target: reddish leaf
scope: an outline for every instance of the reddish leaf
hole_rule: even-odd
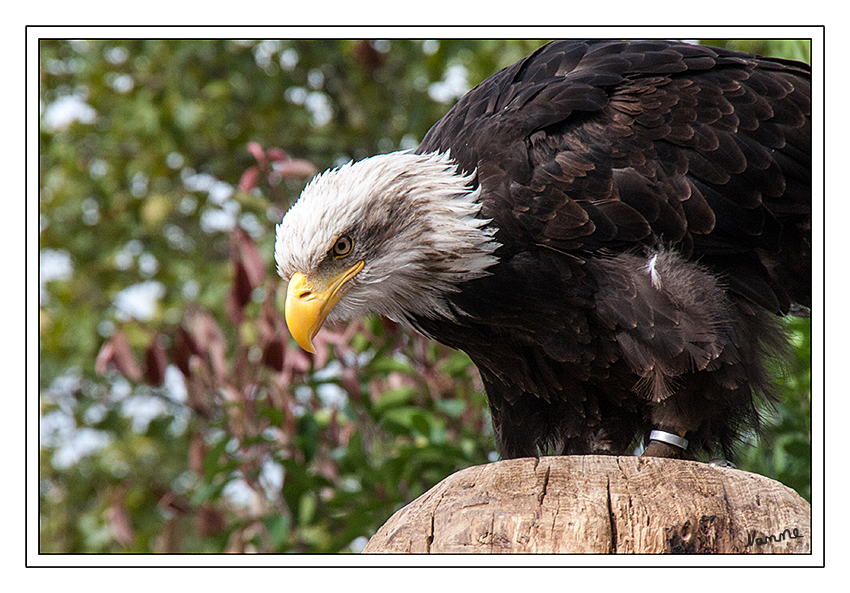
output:
[[[123,332],[117,330],[111,338],[114,348],[114,352],[112,360],[118,370],[127,378],[133,381],[137,381],[141,380],[142,374],[141,369],[129,344]]]
[[[345,367],[341,373],[340,382],[343,388],[348,395],[350,400],[356,403],[362,399],[362,388],[356,371],[350,367]]]
[[[234,264],[236,270],[237,282],[246,282],[248,287],[251,291],[260,284],[265,274],[265,264],[252,238],[243,228],[235,227],[231,234],[231,260]],[[244,274],[243,280],[239,279],[239,274]]]
[[[240,309],[245,307],[250,302],[253,289],[253,287],[246,268],[242,261],[234,261],[235,270],[232,288],[236,304]]]
[[[215,319],[209,312],[197,310],[190,314],[188,322],[193,340],[200,350],[200,354],[206,357],[209,361],[216,379],[220,381],[225,375],[227,368],[225,356],[227,346],[224,336]]]
[[[262,358],[262,364],[278,372],[282,372],[284,368],[284,364],[285,352],[283,340],[279,337],[271,339],[266,345],[263,351]]]
[[[231,434],[238,439],[244,439],[248,433],[248,424],[245,413],[244,400],[239,390],[229,384],[224,384],[218,388],[219,393],[223,396],[229,420],[228,424]]]
[[[276,305],[276,285],[273,285],[269,290],[262,304],[261,309],[260,316],[257,322],[257,328],[259,332],[261,340],[268,341],[273,339],[282,335],[287,336],[286,331],[285,324]]]
[[[154,549],[156,553],[163,554],[181,553],[181,543],[185,535],[185,531],[181,524],[180,517],[173,516],[166,521],[160,529],[160,531],[154,542]]]
[[[181,514],[187,514],[191,513],[193,509],[192,506],[186,498],[165,490],[162,486],[152,488],[160,497],[158,504],[161,508]]]
[[[189,377],[191,372],[190,363],[190,359],[192,355],[200,355],[200,351],[192,336],[181,325],[178,330],[174,348],[173,357],[175,363],[184,376]]]
[[[119,373],[131,381],[139,381],[142,377],[142,372],[136,360],[132,350],[123,332],[117,329],[110,338],[101,348],[96,358],[95,365],[96,373],[103,375],[111,363]]]
[[[382,67],[384,63],[384,57],[368,40],[361,40],[354,46],[354,54],[356,59],[370,75],[376,70]]]
[[[342,327],[338,324],[333,324],[327,325],[320,330],[313,340],[313,345],[316,351],[315,358],[315,368],[323,368],[328,363],[331,348],[335,346],[342,349],[352,338],[359,326],[357,321],[350,323],[347,327]]]
[[[332,409],[328,422],[327,433],[332,442],[333,446],[337,445],[339,441],[340,429],[340,425],[338,421],[338,408],[334,406]],[[332,477],[334,480],[337,476]]]
[[[310,368],[312,355],[304,351],[299,347],[289,351],[287,358],[286,356],[285,365],[286,369],[299,373],[306,373]]]
[[[343,447],[347,447],[349,442],[351,438],[357,430],[357,424],[353,422],[349,422],[343,426],[340,432],[339,441],[339,445]]]
[[[238,184],[238,189],[243,192],[248,192],[256,186],[260,173],[260,169],[256,166],[251,166],[243,172],[243,173]]]
[[[271,147],[266,151],[266,155],[269,160],[273,162],[279,162],[288,160],[290,158],[286,152],[281,149],[277,147]]]
[[[106,511],[106,516],[110,526],[110,531],[113,538],[116,542],[123,546],[128,546],[132,544],[135,538],[129,511],[126,504],[126,495],[128,488],[125,484],[121,484],[112,495],[109,506]]]
[[[339,477],[339,465],[337,461],[327,458],[322,458],[315,461],[316,470],[317,474],[332,482],[336,482]]]
[[[167,358],[165,349],[162,345],[162,339],[159,335],[154,337],[147,349],[145,355],[145,365],[144,378],[147,383],[154,386],[162,385],[164,381],[167,364]]]
[[[112,343],[108,340],[101,347],[97,355],[95,363],[95,372],[99,375],[103,375],[107,372],[108,364],[111,360],[114,350]]]
[[[208,401],[209,396],[201,378],[196,373],[192,373],[185,376],[185,384],[187,395],[187,406],[202,418],[210,418],[210,405]],[[198,367],[200,365],[189,365]]]
[[[224,516],[222,512],[210,505],[204,505],[199,511],[195,519],[196,528],[202,536],[210,536],[219,534],[224,531],[226,526]]]
[[[284,320],[276,305],[276,284],[268,292],[262,304],[259,318],[256,325],[259,332],[260,341],[263,345],[263,352],[262,363],[277,372],[283,372],[285,359],[289,345],[289,334]]]
[[[191,436],[189,451],[189,468],[195,473],[200,476],[204,476],[205,459],[207,451],[206,443],[200,433],[196,433]]]
[[[316,353],[311,355],[314,359],[314,368],[320,369],[325,367],[330,358],[330,350],[335,341],[335,336],[327,327],[322,327],[312,341]]]
[[[265,169],[267,166],[267,162],[264,150],[260,144],[254,141],[252,141],[247,143],[247,149],[254,157],[261,169]]]
[[[254,383],[246,385],[243,389],[243,399],[245,411],[245,414],[248,420],[252,422],[252,426],[254,426],[257,416],[257,398],[260,397],[260,386]]]
[[[305,178],[315,176],[318,172],[318,168],[310,161],[303,159],[291,159],[280,162],[275,162],[273,165],[274,170],[283,178]]]
[[[239,326],[242,322],[243,318],[242,305],[240,305],[237,295],[237,287],[235,282],[228,291],[225,300],[224,306],[229,319],[234,325]]]

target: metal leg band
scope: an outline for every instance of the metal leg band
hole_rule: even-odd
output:
[[[687,450],[688,444],[688,440],[675,434],[659,430],[651,430],[648,440],[661,442],[678,447],[684,450]]]

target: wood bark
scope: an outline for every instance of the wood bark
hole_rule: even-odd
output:
[[[769,478],[735,469],[721,468],[698,462],[655,458],[599,456],[564,456],[507,460],[457,471],[391,517],[370,540],[363,553],[724,553],[811,553],[811,506],[794,491]]]

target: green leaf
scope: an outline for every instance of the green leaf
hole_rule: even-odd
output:
[[[416,375],[414,370],[409,360],[404,360],[394,357],[382,357],[373,359],[370,363],[370,370],[374,373],[380,375],[388,375],[391,373],[396,372],[411,375]]]
[[[300,449],[304,452],[305,462],[310,463],[315,455],[318,445],[318,440],[320,429],[315,417],[311,414],[306,414],[298,419],[298,429],[299,431],[298,442]]]
[[[382,424],[394,434],[405,434],[414,429],[414,418],[422,413],[418,408],[408,406],[387,410],[382,416]]]
[[[429,421],[429,415],[421,411],[412,415],[410,419],[412,428],[417,431],[422,435],[426,436],[430,436],[432,431],[431,429],[432,425]]]
[[[456,400],[448,400],[442,399],[435,402],[437,409],[453,418],[459,418],[467,405],[462,401]]]
[[[200,506],[208,502],[219,498],[224,488],[224,484],[219,485],[207,483],[198,488],[193,494],[190,499],[190,503],[194,506]]]
[[[796,439],[785,443],[784,448],[789,455],[807,461],[811,459],[812,448],[809,440]]]
[[[298,512],[299,522],[302,526],[311,523],[316,511],[317,505],[315,497],[311,494],[306,494],[301,497]]]
[[[374,405],[374,410],[377,415],[385,414],[387,410],[405,405],[416,397],[417,393],[412,387],[401,387],[400,388],[388,390],[382,393],[379,399]]]
[[[448,358],[443,361],[441,370],[445,373],[453,377],[462,377],[466,376],[472,363],[471,359],[465,353],[458,351],[453,351]]]
[[[284,546],[290,533],[290,521],[288,516],[284,515],[277,515],[273,516],[268,516],[262,519],[262,521],[266,528],[272,540],[273,545],[276,550],[281,550]]]
[[[155,439],[163,439],[168,438],[169,429],[173,421],[173,418],[169,416],[158,416],[149,422],[145,435],[150,438]]]

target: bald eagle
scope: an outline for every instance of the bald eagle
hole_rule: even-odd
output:
[[[471,89],[428,133],[417,149],[376,156],[324,172],[311,181],[277,227],[275,256],[280,276],[289,282],[284,314],[292,336],[307,351],[324,321],[378,313],[468,354],[480,372],[489,403],[498,451],[503,458],[557,454],[623,454],[643,440],[648,455],[689,458],[700,452],[730,456],[742,433],[758,424],[757,399],[771,397],[767,360],[787,343],[780,316],[806,313],[811,304],[811,128],[810,67],[800,63],[669,41],[590,41],[554,41]]]

